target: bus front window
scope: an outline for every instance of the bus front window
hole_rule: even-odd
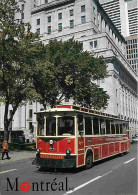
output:
[[[38,119],[38,128],[37,135],[40,136],[44,136],[44,117],[43,116],[39,116]]]
[[[59,117],[58,120],[58,135],[74,135],[74,117],[69,116],[65,116],[63,117]]]
[[[56,136],[56,118],[54,117],[47,117],[46,120],[46,135],[49,136]]]

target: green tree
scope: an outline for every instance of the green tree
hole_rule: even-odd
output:
[[[82,44],[72,38],[72,39],[64,42],[55,40],[50,40],[45,49],[46,57],[42,63],[41,61],[39,68],[35,71],[34,78],[34,85],[38,93],[41,94],[41,100],[46,110],[46,105],[54,106],[61,103],[65,98],[70,98],[74,100],[74,104],[79,104],[83,106],[92,107],[96,109],[105,108],[107,104],[109,97],[107,93],[102,91],[99,86],[95,84],[95,80],[98,79],[107,77],[107,73],[106,66],[102,58],[95,57],[87,51],[83,51]]]
[[[17,109],[21,104],[26,101],[37,97],[37,93],[36,93],[32,83],[32,77],[35,65],[36,65],[37,59],[41,58],[43,54],[43,45],[39,42],[38,35],[30,32],[31,28],[29,24],[25,24],[20,20],[15,20],[15,13],[20,11],[15,0],[0,0],[0,98],[4,101],[5,105],[4,120],[4,139],[8,140],[10,124]],[[12,111],[9,117],[9,105],[12,105]]]

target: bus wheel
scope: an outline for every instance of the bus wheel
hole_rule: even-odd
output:
[[[126,151],[122,154],[125,155],[129,154],[128,153],[128,151]]]
[[[92,167],[93,163],[93,157],[92,152],[88,152],[86,156],[85,163],[85,168],[88,169]]]

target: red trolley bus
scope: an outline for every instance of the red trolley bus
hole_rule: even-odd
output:
[[[125,131],[128,129],[128,122],[123,120],[119,119],[115,116],[107,114],[90,109],[82,107],[71,105],[63,105],[51,109],[42,111],[37,113],[37,123],[38,121],[36,148],[37,148],[36,157],[33,163],[34,164],[41,167],[60,168],[68,168],[86,166],[84,167],[88,168],[92,167],[93,162],[98,161],[111,156],[121,153],[127,152],[130,148],[130,141]]]

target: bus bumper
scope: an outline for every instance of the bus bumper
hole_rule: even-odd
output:
[[[60,159],[48,159],[44,158],[36,157],[32,163],[34,165],[47,168],[72,168],[76,167],[76,156],[70,156],[70,158]]]

